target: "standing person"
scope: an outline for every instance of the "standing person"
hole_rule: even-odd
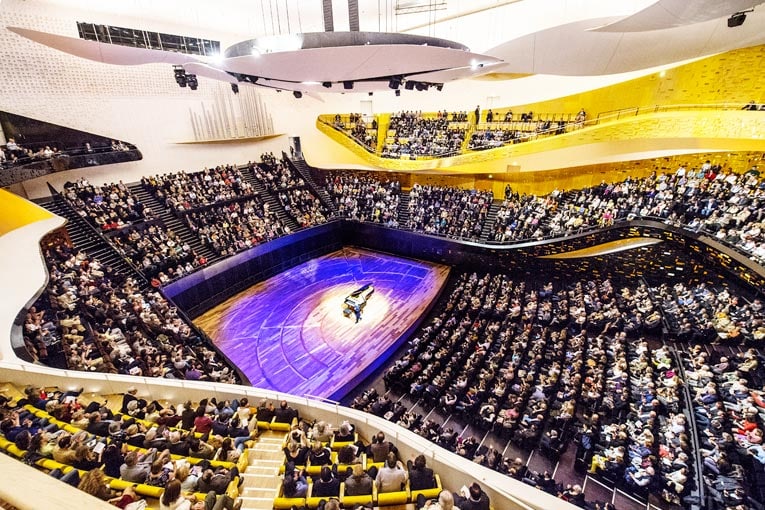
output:
[[[361,313],[361,309],[359,305],[354,305],[353,310],[353,311],[355,318],[355,323],[358,323],[361,319],[362,318]]]
[[[480,107],[481,106],[477,105],[475,111],[475,124],[477,125],[480,121]]]

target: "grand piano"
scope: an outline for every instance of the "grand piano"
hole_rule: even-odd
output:
[[[353,314],[353,310],[357,307],[362,310],[365,306],[368,300],[374,292],[373,284],[369,283],[349,294],[344,300],[343,307],[343,314],[346,316],[350,316]]]

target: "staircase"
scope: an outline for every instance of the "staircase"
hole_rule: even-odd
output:
[[[97,259],[100,263],[113,269],[114,273],[132,277],[136,280],[141,291],[146,290],[149,286],[148,282],[143,275],[126,262],[117,250],[103,237],[99,231],[79,215],[71,205],[61,196],[56,194],[49,201],[39,204],[47,209],[56,214],[67,219],[66,228],[70,238],[75,247],[84,251],[91,257]]]
[[[485,243],[491,241],[491,235],[494,230],[494,225],[499,209],[501,205],[502,201],[498,200],[494,200],[490,207],[481,232],[480,239],[479,237],[481,243]]]
[[[284,454],[282,450],[285,433],[267,430],[261,432],[258,440],[248,452],[249,465],[242,475],[243,483],[240,489],[240,495],[243,502],[242,509],[250,509],[271,510],[281,483],[279,472],[280,467],[284,462]]]
[[[263,202],[267,204],[270,212],[274,212],[283,225],[289,228],[291,232],[295,232],[300,229],[300,226],[294,218],[288,214],[278,199],[276,194],[268,191],[261,181],[257,179],[253,173],[246,167],[242,167],[242,175],[245,181],[251,185]]]
[[[302,176],[309,188],[317,195],[324,206],[330,211],[333,216],[337,214],[338,212],[336,205],[327,191],[324,185],[317,184],[314,172],[310,166],[303,160],[290,160],[284,153],[284,156],[287,160],[289,165]]]
[[[198,255],[202,255],[206,257],[209,265],[223,258],[201,242],[197,235],[169,209],[158,199],[151,193],[145,189],[141,183],[128,184],[128,188],[137,198],[154,212],[155,216],[160,219],[167,229],[172,230],[182,240],[190,246]]]
[[[409,204],[410,200],[409,193],[402,190],[399,201],[398,210],[398,220],[399,228],[406,229],[410,229],[409,223],[410,217],[409,208]]]

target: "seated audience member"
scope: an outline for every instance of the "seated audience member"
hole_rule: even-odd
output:
[[[143,454],[132,450],[126,454],[124,463],[120,468],[120,478],[129,482],[136,483],[144,483],[150,473],[152,464],[157,454],[157,450],[150,450]]]
[[[282,484],[282,489],[284,497],[291,498],[302,498],[306,496],[308,488],[308,484],[302,470],[298,470],[289,463],[287,466]]]
[[[206,469],[198,480],[197,483],[198,491],[204,493],[212,491],[219,495],[224,494],[231,481],[239,475],[237,467],[235,465],[231,470],[221,467],[214,469]]]
[[[181,483],[177,480],[171,480],[167,485],[161,496],[160,495],[159,506],[160,510],[190,510],[191,506],[196,500],[184,496],[181,490]]]
[[[361,464],[355,464],[352,469],[352,475],[345,479],[345,495],[352,496],[372,495],[372,488],[373,480],[364,470]]]
[[[315,440],[312,445],[311,449],[308,453],[308,461],[311,466],[324,466],[332,464],[331,451],[328,447],[323,446],[321,442]]]
[[[105,501],[109,501],[112,497],[111,491],[109,489],[102,470],[97,467],[86,472],[81,478],[78,488],[79,489],[93,496]]]
[[[294,409],[288,405],[287,401],[282,400],[280,404],[279,408],[274,411],[274,417],[276,422],[281,423],[292,423],[293,420],[298,418],[298,412]]]
[[[408,475],[401,462],[397,460],[396,455],[392,452],[388,454],[387,459],[384,465],[378,472],[375,481],[377,486],[378,492],[394,492],[403,490],[408,478]]]
[[[340,484],[340,480],[334,476],[329,466],[325,466],[321,468],[320,477],[314,481],[311,496],[314,497],[339,497]]]
[[[490,501],[488,496],[482,489],[479,484],[474,482],[463,494],[455,494],[454,499],[455,505],[461,510],[490,510]]]
[[[372,457],[372,461],[376,463],[383,462],[388,458],[389,453],[396,453],[395,447],[390,442],[386,441],[385,436],[383,432],[378,432],[372,444],[369,445],[367,454]]]
[[[433,470],[426,466],[426,460],[424,455],[420,454],[415,459],[413,463],[410,459],[407,462],[408,476],[409,478],[411,490],[421,490],[433,488],[436,486]]]
[[[444,490],[439,495],[437,500],[431,500],[420,503],[425,498],[421,495],[419,495],[417,508],[420,510],[460,510],[456,505],[455,507],[454,497],[450,491]]]

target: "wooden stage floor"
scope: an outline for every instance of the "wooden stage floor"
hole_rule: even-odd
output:
[[[307,262],[256,285],[203,314],[194,321],[249,379],[253,386],[298,395],[329,397],[378,359],[422,315],[437,296],[448,278],[450,267],[348,247],[341,250]],[[344,298],[358,288],[370,282],[375,288],[358,325],[353,317],[345,317],[342,313]]]

